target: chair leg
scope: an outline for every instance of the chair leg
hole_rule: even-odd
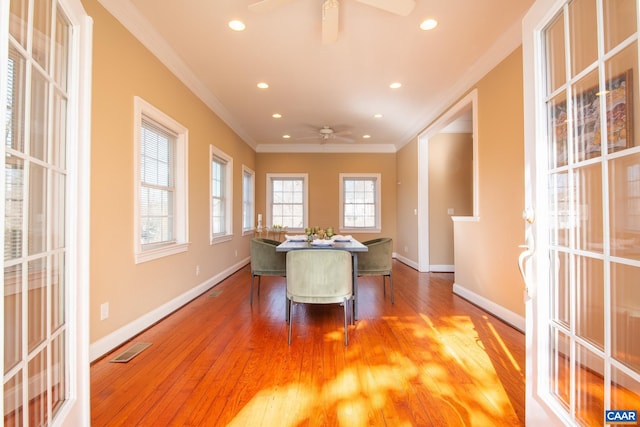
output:
[[[260,275],[256,276],[258,277],[258,284],[257,293],[259,297],[260,294],[261,281],[261,277]]]
[[[392,275],[390,272],[389,276],[390,282],[390,288],[392,304],[396,303],[395,302],[394,298],[394,294],[393,283]]]
[[[293,305],[293,301],[292,300],[288,300],[287,304],[289,308],[289,315],[288,339],[288,343],[289,347],[291,343],[292,329],[292,324],[291,313]]]
[[[348,305],[349,300],[345,297],[343,307],[344,305],[344,340],[345,346],[348,346],[348,336],[347,315]]]
[[[385,279],[385,275],[382,275],[383,283],[383,295],[386,296],[386,292]]]
[[[250,301],[251,306],[253,302],[254,285],[254,282],[255,276],[252,272],[251,281],[251,286]]]
[[[285,294],[285,301],[286,299],[285,306],[285,319],[287,323],[290,323],[290,310],[289,299]]]

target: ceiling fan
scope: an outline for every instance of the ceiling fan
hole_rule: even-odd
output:
[[[319,128],[314,129],[315,136],[303,137],[297,139],[319,139],[321,144],[325,143],[331,139],[341,139],[349,142],[353,142],[354,140],[351,136],[351,131],[344,129],[340,130],[336,130],[332,127],[326,125]]]
[[[322,7],[322,41],[325,45],[336,41],[338,36],[339,8],[339,4],[338,0],[323,0]],[[401,16],[406,16],[410,14],[415,5],[415,0],[355,0],[361,3]],[[262,0],[249,5],[250,10],[256,12],[267,12],[294,0]]]

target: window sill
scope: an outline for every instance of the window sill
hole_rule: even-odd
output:
[[[225,242],[230,241],[232,240],[233,236],[232,234],[227,234],[229,235],[219,236],[215,237],[210,240],[210,245],[213,245]]]
[[[135,255],[135,263],[138,264],[183,252],[187,251],[190,244],[186,242],[184,243],[178,243],[169,245],[154,249],[147,250],[143,252],[137,252]]]
[[[344,233],[363,233],[361,234],[368,233],[381,233],[381,229],[380,228],[370,227],[372,228],[368,228],[362,227],[364,228],[340,228],[339,231],[341,234]]]

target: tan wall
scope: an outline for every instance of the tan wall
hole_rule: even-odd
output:
[[[454,266],[454,247],[453,224],[451,216],[473,216],[473,135],[466,133],[441,133],[429,139],[428,145],[429,171],[429,261],[431,266]],[[448,213],[448,209],[453,209],[453,213]]]
[[[396,173],[395,154],[361,154],[295,153],[287,154],[257,153],[256,158],[256,213],[263,213],[263,218],[266,218],[266,173],[307,173],[309,189],[309,225],[323,227],[332,226],[337,230],[339,223],[339,173],[380,173],[382,182],[381,194],[382,200],[382,228],[381,233],[352,234],[356,238],[361,241],[383,236],[395,239],[396,233]]]
[[[476,87],[478,91],[478,116],[479,222],[455,222],[456,277],[455,282],[468,290],[497,304],[524,318],[523,283],[517,268],[517,259],[521,250],[518,246],[524,242],[524,224],[522,218],[524,202],[524,174],[522,49],[518,48],[479,82]]]
[[[523,130],[522,50],[520,47],[469,90],[476,88],[478,92],[478,134],[479,156],[478,162],[479,184],[479,222],[458,222],[454,224],[455,282],[474,293],[519,315],[524,317],[523,286],[517,267],[517,258],[521,249],[517,247],[524,241],[524,228],[521,216],[524,201]],[[405,208],[418,205],[418,189],[398,193],[398,240],[396,244],[398,248],[408,247],[407,258],[418,264],[417,242],[417,221]],[[400,180],[404,181],[402,174],[417,170],[417,139],[401,148],[397,154],[397,166]]]
[[[241,208],[242,164],[255,170],[255,152],[238,137],[103,8],[94,0],[83,0],[84,7],[94,21],[93,69],[91,213],[90,339],[93,343],[193,288],[248,257],[248,237],[241,237]],[[141,97],[189,129],[189,235],[191,244],[187,252],[139,264],[134,264],[134,191],[133,116],[134,96]],[[232,241],[213,246],[209,245],[209,144],[214,144],[234,158],[234,236]],[[100,321],[100,305],[107,302],[110,306],[110,318]],[[199,276],[194,273],[197,265],[201,268]]]

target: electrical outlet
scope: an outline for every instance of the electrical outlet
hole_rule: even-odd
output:
[[[448,208],[447,210],[447,214],[450,215],[454,215],[454,208]]]
[[[235,257],[239,256],[238,255],[238,252],[236,248],[235,253]]]
[[[199,265],[196,265],[195,273],[197,277],[198,275],[199,277],[200,272],[200,268]]]
[[[107,302],[100,305],[100,320],[104,320],[108,318],[109,316],[109,303]]]

